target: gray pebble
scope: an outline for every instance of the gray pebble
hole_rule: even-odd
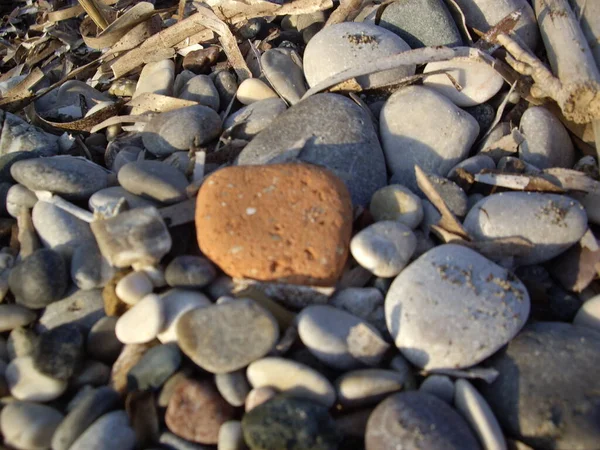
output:
[[[374,287],[356,288],[353,287],[340,290],[335,293],[330,300],[329,304],[335,307],[348,312],[366,321],[372,325],[383,334],[388,332],[385,322],[384,306],[384,296],[380,290]]]
[[[64,418],[61,413],[55,409],[48,406],[30,402],[25,402],[15,401],[5,406],[0,415],[0,429],[4,438],[4,443],[14,448],[25,450],[36,450],[48,448],[48,443],[56,429]]]
[[[68,450],[113,450],[117,448],[120,450],[131,450],[135,449],[136,439],[135,433],[131,427],[130,429],[128,415],[123,411],[114,411],[104,415],[97,420],[84,432],[83,432],[71,446]]]
[[[88,291],[78,290],[70,291],[68,296],[47,306],[40,318],[37,327],[40,331],[49,330],[66,323],[78,324],[83,327],[85,333],[101,318],[105,316],[103,299],[102,298],[102,290],[97,289]]]
[[[486,169],[489,170],[493,170],[496,168],[496,164],[492,158],[484,153],[481,153],[466,159],[461,162],[455,166],[449,171],[448,176],[449,180],[458,175],[457,174],[458,169],[462,169],[472,174],[476,174]]]
[[[432,174],[427,174],[428,177],[436,191],[453,214],[459,218],[463,218],[467,212],[467,196],[461,187],[446,178]],[[427,198],[421,190],[415,192],[424,199]]]
[[[220,101],[224,108],[228,106],[233,98],[234,98],[238,87],[236,76],[230,72],[226,70],[222,70],[217,72],[216,72],[212,78],[215,86],[218,92],[220,97]]]
[[[128,205],[129,209],[152,206],[157,206],[159,202],[133,194],[120,186],[115,186],[103,189],[93,194],[90,198],[88,203],[91,211],[98,212],[109,209],[114,209],[119,201],[124,198]]]
[[[248,448],[245,444],[243,434],[241,422],[232,420],[223,423],[219,429],[218,444],[218,450],[245,450]]]
[[[0,182],[5,182],[14,183],[16,182],[12,176],[10,171],[13,164],[19,161],[29,159],[38,158],[42,155],[36,151],[18,151],[0,155]]]
[[[178,94],[178,97],[185,100],[189,100],[197,102],[202,105],[206,106],[218,112],[220,108],[220,99],[219,94],[211,78],[206,75],[196,75],[187,81],[182,87]]]
[[[86,351],[89,356],[109,364],[114,363],[118,357],[124,345],[117,339],[115,332],[117,317],[104,317],[97,321],[90,330],[87,336]]]
[[[114,275],[115,270],[102,255],[94,239],[92,243],[87,244],[76,247],[73,253],[70,270],[73,283],[79,288],[83,290],[89,290],[99,288],[103,288]]]
[[[302,68],[302,64],[299,57],[296,53],[289,52],[283,49],[276,48],[268,50],[262,54],[261,59],[262,68],[267,79],[275,91],[284,99],[292,105],[298,103],[306,91],[306,87]]]
[[[189,255],[181,255],[174,258],[167,266],[165,272],[165,278],[168,285],[177,288],[202,288],[210,284],[216,278],[217,272],[211,261],[204,257]]]
[[[239,407],[244,405],[247,396],[251,389],[244,370],[243,370],[215,375],[215,383],[218,390],[222,397],[231,405],[235,407]]]
[[[19,357],[30,356],[33,352],[37,345],[38,337],[34,331],[28,328],[18,327],[13,329],[9,335],[7,341],[7,352],[9,361]]]
[[[279,98],[272,98],[255,102],[238,110],[226,118],[223,126],[225,130],[230,129],[229,133],[232,137],[240,139],[250,140],[260,132],[270,125],[275,119],[287,109],[287,106],[283,100]]]
[[[6,201],[6,208],[8,213],[13,217],[17,218],[22,207],[30,209],[36,204],[38,200],[36,195],[31,190],[20,184],[13,184],[7,192]]]
[[[156,389],[160,388],[178,369],[182,359],[180,350],[175,343],[156,346],[148,350],[137,363],[129,372],[127,376],[127,386],[129,391]]]
[[[140,195],[160,202],[169,203],[175,203],[186,198],[186,188],[189,184],[187,178],[180,171],[173,167],[158,161],[137,161],[125,165],[118,174],[119,183],[127,190],[136,195]]]
[[[64,324],[39,335],[36,346],[32,354],[34,365],[39,371],[51,377],[61,380],[67,380],[81,367],[84,357],[84,337],[79,327],[73,324]]]
[[[374,405],[378,403],[392,393],[403,389],[405,379],[401,373],[393,370],[375,369],[361,369],[347,372],[340,376],[335,382],[338,402],[346,408]]]
[[[88,359],[84,363],[79,371],[72,379],[71,383],[73,387],[78,388],[86,386],[98,387],[106,385],[109,383],[111,375],[111,367],[101,362]]]
[[[190,442],[174,434],[167,432],[165,432],[160,435],[159,441],[161,445],[161,449],[166,447],[169,450],[212,450],[210,447]]]
[[[412,229],[416,228],[421,222],[423,218],[423,209],[421,199],[417,196],[409,189],[401,185],[391,184],[374,192],[369,206],[369,210],[376,221],[389,220],[394,220],[402,223]]]
[[[418,390],[434,395],[448,404],[451,405],[453,404],[455,389],[454,383],[452,381],[448,376],[432,374],[427,377],[420,386]]]
[[[13,329],[26,326],[35,320],[37,316],[36,316],[35,312],[23,306],[16,304],[0,304],[0,332],[12,331]]]
[[[4,155],[15,152],[34,152],[46,156],[50,156],[58,153],[57,137],[42,130],[28,123],[19,117],[11,113],[0,110],[0,155]]]

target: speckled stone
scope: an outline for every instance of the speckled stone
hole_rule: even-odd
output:
[[[60,380],[68,380],[82,365],[84,358],[84,336],[80,329],[77,325],[64,324],[40,335],[35,349],[32,355],[36,369],[47,375]]]
[[[110,450],[118,448],[120,450],[132,450],[135,448],[136,438],[134,431],[129,425],[129,419],[125,411],[120,410],[107,413],[94,422],[69,448],[69,450]]]
[[[165,272],[165,278],[170,287],[197,289],[202,288],[209,284],[216,278],[217,274],[215,267],[208,259],[199,256],[189,255],[179,255],[172,260],[167,266]]]

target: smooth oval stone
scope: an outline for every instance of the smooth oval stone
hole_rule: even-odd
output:
[[[449,376],[432,374],[427,377],[420,386],[418,390],[434,395],[452,406],[454,400],[455,388],[454,384]]]
[[[241,82],[236,92],[236,96],[240,103],[244,105],[250,105],[254,103],[268,99],[279,99],[279,96],[264,82],[257,78],[249,78]]]
[[[163,305],[159,296],[155,294],[149,294],[121,316],[117,321],[115,331],[117,337],[123,344],[136,344],[147,343],[154,339],[164,326],[165,315]]]
[[[545,108],[537,106],[528,108],[522,116],[520,123],[520,129],[525,139],[519,146],[519,157],[525,161],[532,164],[541,169],[556,167],[570,168],[574,165],[575,155],[574,146],[565,127],[556,116]]]
[[[72,379],[71,384],[74,388],[82,388],[86,386],[93,387],[97,387],[106,385],[110,382],[111,367],[99,361],[88,359],[83,364],[81,368]]]
[[[16,304],[0,304],[0,332],[12,331],[15,328],[27,326],[37,318],[36,313],[23,306]]]
[[[302,63],[298,55],[280,48],[274,48],[263,53],[261,57],[261,62],[264,74],[271,85],[282,98],[292,105],[298,103],[307,90],[304,79],[302,67]]]
[[[35,309],[42,308],[62,298],[68,286],[68,275],[64,260],[58,253],[50,249],[40,249],[30,255],[15,266],[10,273],[8,283],[17,303],[28,308]]]
[[[479,125],[473,117],[453,104],[448,98],[429,88],[418,86],[410,86],[395,92],[387,101],[380,112],[380,132],[388,170],[398,177],[396,181],[415,191],[418,189],[413,167],[418,164],[425,172],[445,177],[450,169],[467,157],[470,149],[477,138],[479,131]]]
[[[62,413],[48,406],[29,402],[22,402],[18,401],[4,406],[0,415],[0,429],[4,438],[4,443],[18,449],[35,450],[44,450],[48,448],[48,443],[59,424],[63,419]]]
[[[246,398],[245,405],[245,411],[248,412],[260,405],[267,402],[273,398],[277,395],[277,391],[275,389],[268,387],[264,387],[260,388],[252,389],[248,394]]]
[[[330,305],[350,313],[366,321],[377,328],[382,334],[387,333],[387,327],[385,323],[384,304],[384,296],[380,290],[374,287],[356,288],[351,287],[339,290],[330,298],[329,305]]]
[[[47,306],[40,318],[37,327],[40,331],[51,329],[66,323],[78,324],[87,332],[99,320],[105,316],[102,295],[100,289],[88,290],[90,291],[76,290],[68,292],[68,296]]]
[[[130,209],[141,208],[151,206],[157,206],[159,202],[133,194],[120,186],[114,186],[100,190],[91,196],[88,203],[89,207],[92,212],[98,212],[109,209],[114,209],[123,197]]]
[[[457,379],[454,400],[455,406],[471,426],[477,435],[485,450],[506,450],[507,446],[502,430],[498,422],[488,404],[474,387],[467,380],[461,379]]]
[[[235,96],[238,87],[237,80],[236,76],[228,70],[221,70],[214,72],[211,75],[216,88],[219,93],[220,99],[222,105],[229,105],[232,100]]]
[[[476,450],[480,448],[476,439],[464,419],[448,405],[433,395],[419,392],[402,392],[389,397],[377,406],[369,418],[365,439],[365,450],[393,450],[397,448],[397,443],[402,442],[402,450],[418,450],[422,449],[435,450]]]
[[[81,366],[85,357],[84,346],[84,337],[80,329],[77,325],[65,324],[41,334],[38,339],[37,345],[32,355],[35,368],[46,375],[61,380],[68,380]]]
[[[412,229],[414,229],[419,225],[423,218],[423,211],[421,199],[409,189],[401,185],[392,184],[382,188],[373,194],[369,207],[369,210],[375,221],[394,220],[402,223]]]
[[[137,161],[126,164],[119,172],[118,179],[120,184],[127,190],[136,195],[141,195],[165,203],[174,203],[185,199],[186,195],[186,188],[189,183],[185,175],[175,168],[169,165],[159,161]]]
[[[220,99],[219,94],[211,78],[206,75],[197,75],[187,81],[183,86],[178,95],[181,99],[194,101],[200,104],[208,107],[218,112],[220,108]]]
[[[350,68],[360,66],[366,66],[380,59],[410,50],[409,46],[402,38],[388,30],[369,23],[349,22],[344,22],[325,27],[311,39],[305,49],[304,56],[304,73],[308,84],[312,87],[325,80]],[[395,82],[415,73],[415,65],[408,65],[402,67],[373,74],[356,77],[356,82],[363,88],[373,88]]]
[[[379,277],[393,277],[400,273],[410,259],[416,248],[417,240],[410,228],[403,224],[395,221],[379,221],[358,232],[352,239],[350,245],[351,252],[356,261],[363,267]]]
[[[36,158],[38,158],[41,156],[39,152],[33,151],[17,151],[4,154],[0,154],[0,182],[16,183],[10,172],[12,165],[18,161]]]
[[[38,336],[34,331],[28,328],[18,327],[11,331],[8,337],[6,347],[8,357],[7,361],[10,361],[16,358],[24,356],[30,356],[33,352],[37,344]]]
[[[115,328],[118,317],[103,317],[91,328],[87,336],[86,347],[86,351],[89,356],[104,362],[112,364],[118,357],[124,345],[116,338]]]
[[[492,158],[485,154],[481,153],[466,159],[461,162],[451,169],[448,174],[448,179],[453,179],[453,177],[457,175],[458,169],[462,169],[472,174],[476,174],[485,169],[492,170],[496,169],[496,164]]]
[[[271,387],[282,393],[295,397],[308,399],[321,404],[329,408],[333,405],[336,399],[336,391],[326,377],[310,367],[298,362],[278,357],[268,357],[252,362],[247,369],[247,376],[253,388]]]
[[[34,365],[34,361],[32,357],[27,356],[16,358],[7,366],[5,376],[11,395],[19,400],[37,402],[44,402],[53,400],[59,397],[67,389],[67,382],[50,377],[37,370]]]
[[[218,390],[222,397],[231,405],[235,407],[244,406],[248,393],[252,390],[246,377],[244,369],[238,371],[220,374],[215,374],[215,383]]]
[[[590,329],[557,322],[539,322],[527,326],[515,339],[510,342],[506,351],[492,357],[487,365],[500,373],[492,384],[482,383],[479,389],[507,434],[535,448],[550,448],[558,450],[583,449],[594,449],[600,441],[600,404],[591,392],[598,392],[600,381],[596,373],[600,363],[600,333]]]
[[[77,287],[83,290],[87,290],[103,288],[114,275],[115,270],[102,255],[95,241],[88,244],[79,246],[75,248],[71,261],[71,279]]]
[[[404,388],[405,376],[401,373],[393,370],[375,369],[361,369],[347,372],[338,378],[335,383],[339,403],[344,407],[364,406],[377,403],[390,394]]]
[[[456,105],[462,107],[469,107],[482,104],[497,94],[504,84],[504,80],[497,71],[484,62],[467,58],[463,59],[454,59],[450,61],[441,61],[428,63],[424,70],[424,74],[442,70],[454,78],[463,89],[459,92],[446,74],[428,75],[423,81],[423,86],[429,87],[446,96]]]
[[[291,158],[326,167],[345,182],[355,205],[367,205],[374,192],[385,185],[387,178],[384,159],[379,142],[368,115],[351,100],[335,94],[317,94],[290,108],[273,121],[270,126],[257,135],[242,151],[238,157],[237,164],[242,165],[273,163]],[[298,142],[305,142],[299,151]],[[297,150],[290,151],[291,147]]]
[[[132,97],[134,98],[145,93],[151,93],[168,96],[171,95],[173,85],[175,69],[174,61],[170,59],[167,59],[145,64],[140,74],[135,90]]]
[[[119,401],[119,396],[115,391],[108,387],[101,387],[85,394],[73,409],[71,409],[54,433],[51,441],[53,450],[68,450],[77,439],[82,434],[100,417],[106,413],[118,407]]]
[[[190,290],[178,289],[171,289],[161,294],[161,301],[163,306],[164,318],[164,324],[161,331],[157,336],[159,340],[163,343],[173,342],[177,341],[177,325],[180,319],[187,311],[198,308],[211,306],[212,302],[202,293]]]
[[[177,338],[181,349],[191,360],[202,368],[212,373],[225,373],[237,370],[262,357],[272,349],[279,335],[279,328],[276,321],[270,313],[253,301],[246,299],[240,299],[235,301],[209,307],[196,309],[186,312],[179,320],[177,326]]]
[[[167,380],[172,375],[177,371],[182,360],[180,351],[176,344],[171,344],[155,346],[147,351],[140,360],[129,372],[127,376],[128,390],[132,391],[154,389],[160,388]]]
[[[19,184],[14,184],[9,189],[6,195],[6,208],[8,213],[13,217],[18,218],[21,208],[24,207],[31,210],[38,200],[35,194],[23,185]]]
[[[174,258],[167,266],[165,272],[165,278],[170,287],[197,289],[204,287],[212,282],[216,278],[217,274],[216,269],[209,259],[203,257],[191,255],[181,255]]]
[[[469,212],[464,222],[465,229],[475,240],[485,240],[508,237],[519,237],[529,240],[533,245],[526,255],[515,257],[515,263],[519,265],[531,265],[547,261],[557,256],[574,244],[581,238],[587,229],[587,217],[583,206],[577,201],[565,196],[541,193],[517,192],[507,192],[489,196],[477,203]],[[518,216],[513,213],[519,211]]]
[[[266,128],[282,113],[288,108],[286,104],[281,98],[271,98],[258,101],[242,108],[227,117],[224,122],[223,128],[227,130],[231,129],[229,132],[232,137],[246,140],[250,140],[260,132]]]
[[[443,1],[437,0],[404,0],[393,2],[386,7],[381,15],[378,25],[395,33],[405,40],[412,49],[431,46],[445,46],[452,47],[462,45],[462,39],[459,31],[451,15]]]
[[[138,147],[126,147],[117,153],[114,158],[114,162],[110,166],[112,171],[117,174],[127,163],[134,162],[138,160],[143,149]]]
[[[219,429],[218,446],[218,450],[244,450],[247,448],[244,441],[241,421],[233,420],[223,423]]]
[[[34,227],[40,238],[44,246],[55,250],[63,256],[67,258],[71,258],[76,248],[83,245],[94,244],[94,237],[88,223],[78,218],[53,204],[43,201],[38,201],[35,205],[32,211],[32,220]]]
[[[299,335],[304,344],[314,356],[327,365],[342,370],[347,370],[361,367],[365,364],[372,365],[378,365],[389,346],[382,338],[376,329],[359,318],[346,312],[327,305],[315,305],[306,307],[297,317],[297,323]]]
[[[46,190],[70,200],[84,200],[88,198],[95,192],[108,186],[108,172],[103,168],[83,158],[70,156],[54,156],[56,157],[31,159],[15,162],[11,168],[11,174],[16,181],[31,190]]]
[[[125,411],[118,410],[105,414],[97,420],[82,434],[77,439],[68,450],[113,450],[117,448],[120,450],[134,450],[136,443],[136,436],[134,431],[129,425],[129,419]]]
[[[341,440],[341,436],[336,429],[335,423],[329,414],[326,407],[306,399],[283,396],[279,396],[254,408],[249,412],[245,414],[242,420],[242,426],[245,442],[253,449],[320,450],[336,450]],[[273,428],[273,417],[277,417],[277,433]]]
[[[216,112],[207,106],[198,105],[181,108],[156,115],[147,125],[142,135],[144,146],[153,154],[159,156],[166,156],[176,151],[187,151],[193,146],[199,146],[205,144],[218,136],[221,130],[221,120]]]
[[[396,345],[407,359],[417,366],[429,370],[440,368],[461,368],[471,366],[490,356],[514,337],[527,320],[530,308],[529,295],[524,285],[513,274],[466,247],[453,244],[446,244],[430,250],[408,266],[393,282],[386,296],[385,307],[387,325]]]
[[[147,295],[152,293],[153,289],[153,283],[143,271],[135,271],[126,275],[118,281],[115,288],[115,292],[119,299],[130,305],[134,305]]]
[[[579,326],[588,327],[600,332],[600,296],[596,296],[584,302],[573,320],[573,324]]]

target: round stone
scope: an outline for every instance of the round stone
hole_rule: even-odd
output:
[[[69,450],[82,450],[99,449],[106,450],[118,448],[120,450],[134,450],[136,443],[136,436],[134,431],[129,425],[129,419],[125,411],[114,411],[104,415],[94,422],[69,448]]]
[[[391,335],[400,351],[415,365],[425,369],[470,367],[491,355],[513,338],[526,322],[530,308],[529,295],[524,285],[511,273],[472,250],[460,245],[446,244],[434,248],[410,264],[393,282],[387,294],[385,302],[386,321]]]
[[[214,373],[225,373],[237,370],[262,357],[272,349],[279,336],[279,328],[276,321],[270,313],[253,301],[246,299],[240,299],[235,301],[209,307],[196,309],[186,312],[179,320],[177,326],[177,334],[178,342],[183,352],[195,363],[205,370]]]
[[[211,306],[212,302],[202,293],[190,290],[178,289],[171,289],[160,295],[163,306],[164,316],[165,317],[163,328],[157,336],[162,343],[177,342],[177,325],[181,317],[188,311],[193,309]]]
[[[35,450],[44,450],[48,448],[48,444],[53,434],[63,418],[62,414],[53,408],[47,406],[29,402],[24,402],[16,401],[5,406],[0,414],[0,429],[4,438],[4,443],[18,449]]]
[[[239,407],[244,405],[247,396],[251,389],[244,370],[243,370],[215,375],[215,383],[218,390],[222,397],[231,405],[235,407]]]
[[[467,212],[467,205],[468,199],[466,194],[461,187],[446,178],[433,174],[427,174],[428,177],[435,190],[440,196],[450,211],[459,218],[461,218],[465,216]],[[416,193],[421,196],[424,201],[428,197],[420,190]]]
[[[128,390],[133,391],[155,389],[160,388],[167,380],[172,375],[176,372],[181,363],[181,353],[176,344],[172,343],[173,344],[159,345],[150,349],[144,354],[140,360],[128,373],[127,378]]]
[[[458,176],[458,169],[462,169],[472,174],[476,174],[485,169],[490,170],[496,169],[496,164],[493,159],[489,156],[483,153],[480,153],[464,160],[451,169],[448,174],[448,179],[455,179],[452,177]]]
[[[6,197],[6,211],[13,217],[18,218],[21,208],[31,209],[37,203],[38,199],[34,193],[24,186],[20,184],[13,184],[8,190]]]
[[[23,306],[15,304],[0,304],[0,332],[12,331],[13,329],[26,326],[35,320],[37,316],[33,311]]]
[[[126,164],[118,173],[118,179],[123,188],[136,195],[140,195],[164,203],[175,203],[186,198],[186,188],[189,184],[187,179],[183,173],[177,169],[169,165],[159,161],[143,160],[145,161],[137,161]]]
[[[241,421],[233,420],[223,423],[219,429],[218,446],[218,450],[243,450],[247,448],[244,441]]]
[[[6,348],[8,356],[8,361],[11,361],[16,358],[24,356],[30,356],[37,345],[38,335],[30,328],[17,327],[11,331],[7,339]]]
[[[19,400],[37,402],[44,402],[53,400],[59,397],[67,389],[67,382],[50,377],[35,369],[33,357],[16,357],[8,366],[5,373],[5,377],[12,396]]]
[[[219,94],[210,77],[206,75],[197,75],[188,80],[183,86],[178,95],[179,98],[196,102],[200,104],[208,107],[218,112],[220,108],[220,99]]]
[[[147,343],[154,339],[163,328],[165,319],[163,304],[158,295],[150,294],[145,297],[120,317],[117,321],[115,329],[116,335],[120,342],[127,344],[136,344]]]
[[[248,412],[260,405],[272,399],[277,395],[277,391],[270,387],[262,387],[260,388],[252,389],[248,394],[246,398],[245,405],[245,411]]]
[[[208,259],[203,257],[190,255],[180,255],[173,259],[166,268],[165,273],[166,282],[172,287],[182,288],[199,289],[209,284],[216,278],[217,274],[215,267]]]
[[[237,89],[236,96],[239,101],[244,105],[249,105],[267,99],[279,99],[278,95],[266,84],[258,78],[250,78],[242,81]]]
[[[423,218],[422,200],[409,189],[401,185],[389,185],[380,189],[374,193],[370,203],[369,210],[375,221],[394,220],[402,223],[412,229],[415,229],[421,222]]]
[[[235,96],[238,86],[237,79],[235,75],[228,70],[219,70],[212,73],[211,76],[216,88],[219,93],[220,99],[222,105],[229,105]],[[255,80],[255,78],[248,78],[251,80]]]
[[[374,326],[383,334],[387,333],[387,327],[385,323],[384,302],[384,295],[380,290],[375,287],[355,288],[351,287],[337,291],[331,298],[329,304],[337,308],[348,312],[364,320]]]
[[[68,296],[47,306],[40,318],[36,328],[42,331],[51,329],[66,323],[79,324],[86,334],[98,320],[105,316],[102,297],[100,288],[87,291],[79,290],[69,291]]]
[[[454,399],[455,387],[450,377],[443,375],[432,374],[427,376],[419,388],[420,392],[425,392],[434,395],[452,406]]]
[[[130,305],[134,305],[147,295],[152,293],[153,289],[153,283],[143,271],[134,271],[126,275],[118,281],[115,288],[115,292],[120,300]]]
[[[573,321],[573,324],[579,326],[588,327],[600,331],[600,296],[595,296],[585,302],[581,307],[577,313]]]
[[[397,448],[398,441],[402,443],[403,450],[417,450],[421,449],[436,450],[476,450],[480,448],[479,444],[464,419],[452,408],[444,402],[431,394],[419,392],[400,392],[389,397],[378,405],[369,418],[365,438],[365,450],[393,450]]]
[[[38,339],[37,345],[32,355],[36,369],[48,376],[61,380],[68,380],[81,367],[85,355],[84,348],[84,337],[79,327],[71,324],[65,324],[41,334]]]
[[[346,372],[335,381],[336,390],[339,403],[344,407],[353,407],[366,406],[375,404],[392,393],[405,388],[404,384],[406,377],[401,373],[394,370],[374,369],[363,369]]]
[[[115,329],[118,317],[104,317],[95,324],[88,333],[86,345],[86,351],[89,356],[95,359],[111,364],[117,359],[122,349],[123,345],[116,336]]]

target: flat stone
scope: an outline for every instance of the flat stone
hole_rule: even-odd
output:
[[[419,86],[410,86],[396,91],[387,101],[381,111],[380,118],[380,132],[388,170],[398,177],[395,181],[415,191],[418,189],[413,166],[418,165],[426,172],[445,177],[454,166],[466,158],[479,133],[479,126],[473,117],[453,104],[450,100],[432,89]]]
[[[173,81],[174,83],[175,66],[174,62],[171,58],[151,63],[145,64],[140,74],[133,98],[145,93],[151,93],[168,96],[172,95]]]
[[[45,132],[38,128],[28,123],[19,117],[9,112],[0,111],[0,155],[5,155],[18,152],[36,152],[40,155],[48,156],[55,155],[59,150],[57,142],[57,137]]]
[[[571,168],[575,161],[575,152],[573,144],[566,129],[557,117],[544,107],[537,106],[528,108],[521,117],[520,130],[525,139],[519,146],[519,157],[525,161],[532,164],[541,169],[557,167]]]
[[[111,364],[117,359],[124,345],[116,338],[115,328],[118,317],[103,317],[91,328],[87,336],[86,347],[86,353],[93,358]]]
[[[341,440],[341,436],[336,429],[335,423],[324,406],[306,399],[283,396],[279,396],[254,408],[249,412],[245,414],[242,420],[242,426],[245,442],[253,449],[280,449],[285,448],[289,450],[336,450]],[[277,417],[278,426],[276,433],[273,427],[273,417]]]
[[[116,323],[115,332],[119,341],[125,344],[138,344],[147,343],[153,340],[163,328],[165,318],[162,303],[159,296],[155,294],[149,294],[121,316],[119,318]]]
[[[187,379],[178,384],[169,402],[165,417],[166,424],[169,430],[178,436],[193,442],[204,444],[217,444],[219,429],[222,424],[234,418],[235,410],[219,394],[212,384],[206,381],[198,381]]]
[[[85,354],[84,349],[84,336],[80,329],[77,325],[69,324],[65,324],[41,334],[38,339],[37,345],[32,355],[35,368],[46,375],[61,380],[68,380],[82,366]]]
[[[420,392],[425,392],[434,395],[448,404],[453,405],[455,393],[455,386],[452,380],[448,376],[444,375],[430,374],[432,375],[427,376],[419,388]]]
[[[231,136],[239,139],[250,140],[267,127],[281,114],[288,108],[286,104],[281,98],[269,98],[264,100],[258,101],[242,108],[227,117],[224,122],[223,128],[229,131]]]
[[[189,255],[181,255],[174,258],[167,266],[165,272],[165,278],[169,286],[181,288],[199,289],[204,287],[211,283],[217,276],[216,270],[212,263],[207,259],[199,256]]]
[[[65,417],[51,437],[51,446],[53,450],[68,450],[71,446],[95,421],[106,413],[118,407],[119,403],[119,395],[113,390],[108,387],[101,387],[86,394],[77,404]]]
[[[470,367],[493,354],[517,334],[527,319],[530,308],[529,295],[524,285],[511,273],[470,249],[456,244],[446,244],[432,249],[412,263],[394,280],[386,296],[385,307],[388,328],[397,346],[405,357],[417,366],[425,369]]]
[[[76,247],[73,252],[70,269],[71,275],[71,279],[76,286],[83,290],[87,290],[103,288],[114,275],[115,270],[102,255],[94,239],[93,242]]]
[[[77,439],[68,450],[87,450],[91,449],[98,450],[111,450],[117,448],[121,450],[134,450],[136,443],[136,438],[135,433],[129,425],[129,419],[125,411],[119,410],[105,414],[97,420],[82,434]]]
[[[159,295],[162,304],[164,317],[164,323],[160,332],[157,336],[162,343],[177,342],[177,325],[182,316],[188,311],[195,309],[214,305],[204,294],[196,291],[180,289],[171,289]]]
[[[203,184],[198,195],[196,211],[196,225],[199,244],[203,253],[229,275],[235,277],[300,284],[328,286],[334,284],[340,275],[347,257],[347,249],[351,231],[352,209],[350,198],[344,184],[329,171],[313,165],[303,164],[280,164],[267,166],[228,167],[211,174]]]
[[[48,448],[48,444],[57,427],[63,419],[62,414],[55,409],[48,406],[29,402],[24,402],[16,401],[5,406],[0,415],[0,429],[4,438],[4,443],[18,449],[35,450],[43,450]]]
[[[221,120],[216,112],[207,106],[198,105],[181,108],[156,115],[147,125],[142,135],[144,146],[153,154],[159,156],[167,156],[176,151],[187,151],[193,146],[200,146],[207,143],[217,137],[221,130]]]
[[[225,373],[237,370],[262,357],[272,349],[279,335],[279,328],[276,321],[269,312],[251,300],[241,299],[235,301],[209,307],[196,309],[186,312],[179,320],[177,326],[177,337],[180,348],[191,360],[202,368],[212,373]]]
[[[50,249],[39,249],[20,262],[11,270],[8,283],[17,303],[30,309],[40,309],[62,298],[68,286],[68,275],[64,260],[58,253]]]
[[[573,321],[574,325],[586,327],[600,331],[600,296],[596,296],[584,302],[584,303],[581,307],[577,313]]]
[[[336,391],[327,378],[315,370],[301,363],[280,357],[266,357],[251,363],[247,369],[247,376],[249,381],[254,388],[271,387],[284,394],[299,398],[304,398],[323,405],[328,408],[332,407],[336,399]]]
[[[431,46],[444,46],[453,47],[462,45],[462,39],[459,31],[451,15],[443,1],[437,0],[405,0],[391,3],[384,10],[379,20],[378,25],[397,34],[413,49]]]
[[[338,400],[341,405],[348,408],[362,406],[372,405],[376,404],[392,393],[400,390],[404,388],[405,377],[400,373],[394,370],[374,369],[361,369],[347,372],[338,378],[335,383]]]
[[[409,261],[417,245],[417,240],[410,228],[399,222],[388,220],[375,223],[355,234],[350,244],[350,250],[355,260],[363,267],[379,277],[393,277],[399,274]]]
[[[56,327],[66,323],[78,324],[87,332],[99,320],[105,316],[101,291],[97,289],[87,291],[79,290],[70,291],[66,297],[47,306],[40,318],[37,328],[42,332]]]
[[[368,421],[365,439],[365,450],[392,450],[397,448],[397,443],[402,442],[403,450],[416,450],[425,448],[429,450],[476,450],[480,447],[470,428],[461,416],[451,407],[433,395],[419,392],[403,392],[390,396],[376,407]]]
[[[246,377],[245,370],[237,371],[215,375],[215,383],[218,390],[222,397],[231,405],[235,407],[239,407],[244,406],[247,396],[251,390],[251,387]]]
[[[34,365],[34,361],[32,357],[26,356],[16,358],[10,362],[6,369],[5,376],[11,395],[18,400],[37,402],[45,402],[53,400],[61,396],[67,388],[67,382],[46,375],[36,369]]]
[[[382,335],[387,333],[387,327],[385,323],[384,302],[384,294],[378,289],[374,287],[356,288],[352,287],[339,290],[333,295],[328,304],[337,308],[345,311],[364,320],[374,326]]]
[[[327,305],[316,305],[305,308],[297,317],[297,323],[299,335],[304,344],[314,356],[327,365],[340,370],[348,370],[362,367],[366,365],[375,366],[379,364],[389,346],[374,327],[357,317],[346,312]]]
[[[369,207],[369,210],[375,221],[394,220],[414,229],[419,225],[423,218],[423,211],[421,199],[409,189],[401,185],[391,184],[380,189],[373,194]]]
[[[480,389],[506,434],[536,448],[552,448],[558,450],[594,448],[600,440],[600,426],[597,419],[600,413],[600,404],[588,393],[598,390],[600,380],[596,375],[600,359],[600,333],[594,330],[557,322],[539,322],[527,326],[515,339],[510,342],[506,351],[492,357],[487,365],[500,373],[492,384],[481,383]]]
[[[89,207],[92,212],[98,212],[115,208],[121,199],[125,199],[130,209],[140,208],[159,205],[159,202],[133,194],[120,186],[113,186],[98,191],[91,196],[88,203]]]
[[[423,81],[423,86],[433,89],[449,98],[456,105],[462,107],[470,107],[484,103],[497,94],[504,84],[504,80],[496,70],[486,63],[468,58],[462,59],[458,58],[451,61],[441,61],[428,63],[424,69],[424,73],[428,73],[443,70],[444,74],[428,75]],[[445,73],[453,77],[463,89],[459,92]]]
[[[143,271],[134,271],[129,273],[119,280],[116,285],[115,290],[116,295],[118,296],[120,300],[130,305],[134,305],[147,295],[152,293],[153,289],[153,283]]]
[[[261,62],[264,75],[277,93],[291,105],[298,103],[307,90],[304,79],[302,67],[302,63],[298,55],[282,48],[273,48],[263,53],[261,57]]]
[[[118,178],[119,182],[125,189],[134,194],[144,196],[163,203],[175,203],[186,198],[186,188],[189,183],[185,175],[175,168],[159,161],[149,161],[145,160],[128,163],[119,171]]]
[[[311,39],[305,49],[304,56],[304,73],[308,84],[312,87],[332,76],[352,67],[367,66],[377,60],[410,50],[409,46],[402,38],[390,31],[372,24],[357,22],[344,22],[325,27]],[[356,82],[363,88],[373,88],[397,81],[415,73],[415,65],[408,65],[402,67],[373,74],[356,77]]]
[[[167,344],[153,347],[145,353],[138,363],[130,370],[127,376],[129,391],[156,389],[160,388],[167,380],[168,378],[176,372],[181,363],[181,353],[176,344]]]
[[[194,101],[200,104],[208,107],[218,112],[220,108],[220,99],[219,94],[211,78],[206,75],[196,75],[185,83],[177,96],[182,99]]]
[[[250,78],[242,81],[237,89],[236,94],[238,101],[244,105],[248,105],[268,99],[279,99],[279,96],[264,82],[257,78]]]
[[[16,181],[33,191],[38,190],[45,190],[61,196],[68,200],[85,200],[98,190],[108,187],[108,172],[103,168],[83,158],[71,156],[57,156],[49,158],[38,158],[18,161],[11,166],[11,175]]]
[[[38,336],[34,331],[29,328],[17,327],[11,331],[7,339],[6,348],[8,358],[7,361],[11,361],[16,358],[24,356],[30,356],[37,345]]]
[[[477,203],[469,212],[464,221],[464,226],[467,232],[476,240],[486,240],[507,237],[520,237],[528,240],[534,245],[525,256],[515,257],[515,264],[520,265],[529,265],[547,261],[560,254],[578,241],[583,235],[587,229],[587,217],[583,206],[578,202],[568,197],[554,194],[522,192],[507,192],[489,196]],[[514,215],[514,211],[519,211],[518,215]]]
[[[12,331],[15,328],[27,326],[37,318],[35,312],[23,306],[16,304],[0,304],[0,332]]]

